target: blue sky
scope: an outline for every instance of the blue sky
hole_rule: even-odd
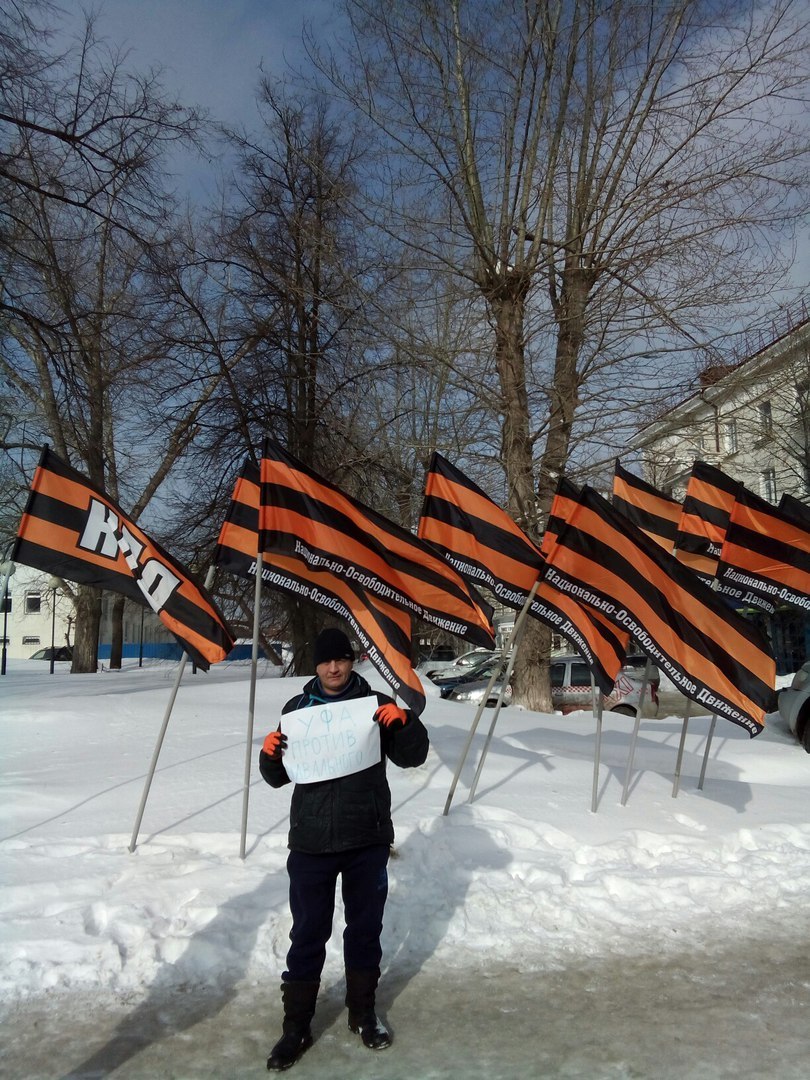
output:
[[[327,32],[334,5],[328,0],[155,0],[100,0],[97,32],[112,44],[130,49],[129,64],[133,69],[144,69],[155,63],[165,69],[166,82],[182,101],[206,106],[214,117],[235,123],[251,108],[261,62],[267,71],[283,72],[285,56],[294,60],[301,50],[301,28],[304,21],[313,21],[320,33]],[[84,5],[76,0],[63,0],[62,7],[74,25],[79,23]]]
[[[282,75],[287,63],[302,57],[301,33],[304,22],[312,22],[322,40],[327,40],[335,9],[332,0],[98,0],[96,34],[110,46],[128,51],[126,65],[129,70],[143,72],[154,66],[163,68],[163,79],[168,95],[185,105],[197,105],[207,110],[211,119],[252,127],[257,117],[255,98],[262,64],[266,73]],[[203,163],[178,165],[186,180],[180,180],[181,187],[190,184],[195,195],[214,195],[214,170]],[[60,6],[65,15],[63,30],[77,32],[82,25],[83,11],[88,5],[77,0],[63,0]]]
[[[97,32],[110,43],[129,50],[128,65],[132,70],[145,70],[154,64],[164,69],[165,88],[181,103],[207,108],[211,118],[251,128],[257,117],[255,97],[261,63],[267,73],[282,75],[287,61],[303,60],[301,33],[304,22],[312,24],[320,41],[326,45],[337,19],[334,0],[97,0]],[[182,187],[190,183],[195,195],[214,195],[216,170],[205,162],[179,166],[187,178],[179,180]],[[792,282],[806,284],[810,270],[810,235],[806,226],[801,232]],[[60,7],[66,14],[65,28],[79,26],[83,9],[91,0],[62,0]],[[800,6],[810,6],[810,0],[801,0]]]

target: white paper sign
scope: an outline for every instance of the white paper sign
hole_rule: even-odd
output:
[[[310,783],[358,772],[380,761],[381,755],[379,729],[372,716],[379,705],[375,696],[340,702],[326,703],[286,714],[281,718],[282,730],[287,736],[288,744],[283,757],[284,767],[291,780],[297,783]]]

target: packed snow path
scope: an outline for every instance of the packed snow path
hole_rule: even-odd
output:
[[[347,1032],[341,989],[340,914],[328,953],[315,1045],[295,1067],[294,1077],[367,1078],[664,1078],[807,1078],[810,995],[810,759],[774,716],[755,741],[729,723],[717,727],[704,789],[698,787],[710,718],[690,718],[679,794],[673,798],[673,770],[683,722],[669,711],[642,726],[627,804],[620,805],[631,723],[614,713],[606,716],[597,812],[591,810],[595,722],[589,715],[551,716],[510,708],[501,714],[475,801],[466,802],[484,736],[477,736],[448,817],[441,813],[475,710],[431,696],[425,714],[433,745],[424,767],[390,771],[397,839],[383,939],[385,970],[379,1008],[396,1033],[392,1049],[375,1055]],[[252,779],[247,858],[238,858],[248,682],[244,669],[223,667],[181,685],[136,851],[126,850],[145,772],[174,676],[174,666],[80,677],[25,661],[0,680],[3,745],[0,766],[0,1073],[7,1080],[78,1077],[229,1078],[260,1076],[280,1026],[278,982],[288,942],[286,839],[290,795]],[[251,757],[302,680],[264,675],[257,686],[257,721]]]
[[[340,984],[325,988],[313,1026],[316,1042],[289,1074],[300,1080],[440,1080],[534,1080],[538,1078],[689,1080],[806,1080],[808,1073],[808,1017],[810,1013],[810,963],[806,947],[809,926],[806,918],[793,941],[747,940],[681,956],[606,959],[589,964],[575,962],[563,970],[537,973],[454,971],[449,975],[391,972],[380,991],[380,1010],[396,1033],[392,1048],[374,1054],[348,1032]],[[224,987],[210,992],[156,989],[142,1000],[116,1000],[106,995],[52,995],[6,1009],[2,1020],[0,1070],[5,1080],[88,1080],[111,1076],[125,1080],[229,1080],[266,1075],[265,1059],[279,1032],[280,1018],[276,985]]]

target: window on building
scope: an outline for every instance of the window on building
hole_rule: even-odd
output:
[[[767,400],[759,403],[758,409],[759,413],[760,433],[762,437],[771,435],[773,428],[771,401]]]
[[[23,636],[22,641],[22,645],[40,645],[40,636],[29,636]]]
[[[738,450],[738,438],[737,423],[736,419],[731,419],[725,423],[725,450],[727,454],[735,454]]]
[[[41,594],[38,592],[30,592],[26,594],[25,601],[25,614],[38,614],[41,610]]]
[[[761,488],[763,498],[772,503],[777,503],[776,475],[774,468],[766,468],[761,475]]]

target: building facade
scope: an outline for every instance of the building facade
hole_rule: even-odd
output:
[[[785,493],[810,503],[810,320],[804,307],[786,319],[783,328],[773,327],[774,337],[759,333],[760,347],[742,359],[731,357],[727,363],[715,363],[702,370],[696,390],[661,417],[643,427],[630,444],[642,455],[644,476],[659,489],[680,501],[684,495],[693,462],[697,459],[710,463],[775,505]]]
[[[810,507],[810,322],[805,304],[796,311],[785,315],[781,324],[757,333],[753,348],[702,370],[697,389],[661,417],[646,425],[631,442],[640,455],[644,477],[660,490],[679,501],[683,500],[694,460],[705,461],[776,506],[784,494],[794,497]],[[767,619],[765,628],[770,637],[780,674],[796,670],[810,655],[810,617],[795,608],[783,608]]]
[[[9,580],[8,593],[2,614],[3,622],[0,643],[9,659],[27,659],[43,648],[59,647],[71,644],[74,621],[73,604],[61,589],[61,582],[42,572],[17,564]]]
[[[0,647],[4,648],[7,659],[16,660],[29,659],[43,649],[73,647],[75,620],[74,606],[60,579],[17,563],[8,584],[8,595],[0,629]],[[127,599],[125,603],[123,621],[123,658],[179,659],[182,654],[181,646],[152,611]],[[112,635],[112,594],[103,593],[98,659],[102,664],[109,660]]]

